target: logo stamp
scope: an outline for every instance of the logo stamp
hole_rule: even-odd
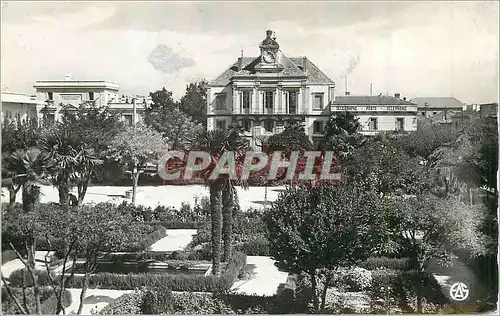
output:
[[[468,298],[469,294],[469,290],[467,286],[464,283],[460,282],[456,282],[451,286],[450,291],[450,295],[453,300],[458,301],[464,301]]]

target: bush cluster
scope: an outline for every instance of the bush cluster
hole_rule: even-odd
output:
[[[269,241],[263,237],[258,237],[256,238],[236,245],[235,248],[239,251],[251,256],[269,256],[270,254],[269,245]]]
[[[139,242],[128,245],[123,249],[120,250],[124,251],[142,251],[147,249],[152,245],[158,241],[166,236],[167,236],[167,231],[165,227],[161,226],[156,226],[155,228],[154,226],[154,231],[147,235],[139,241]]]
[[[446,303],[447,299],[441,291],[441,287],[432,274],[427,272],[419,272],[414,270],[402,271],[386,269],[372,270],[372,282],[371,295],[375,298],[383,298],[389,296],[394,298],[399,301],[399,305],[403,307],[410,308],[410,302],[418,295],[419,287],[421,296],[425,299],[427,303],[437,304],[441,305]]]
[[[53,288],[41,288],[40,291],[41,308],[42,314],[55,314],[57,307],[57,300],[54,295]],[[1,296],[2,300],[2,315],[15,314],[21,314],[14,302],[10,296],[7,292],[5,288],[2,288],[2,292]],[[27,304],[26,304],[28,308],[30,313],[32,314],[36,313],[34,297],[31,289],[26,290]],[[71,293],[66,289],[63,295],[63,306],[66,307],[70,305],[72,300]],[[22,293],[22,289],[16,288],[11,288],[12,292],[16,298],[21,304],[23,295]]]
[[[187,203],[182,203],[181,207],[177,209],[174,207],[159,205],[157,207],[153,208],[140,205],[134,205],[125,201],[122,204],[118,205],[118,209],[123,212],[129,214],[138,221],[145,222],[153,222],[168,223],[171,225],[181,225],[178,223],[200,222],[207,221],[210,213],[209,206],[209,201],[207,197],[202,197],[199,201],[197,200],[194,207]]]
[[[384,269],[401,270],[408,270],[411,268],[410,263],[408,258],[399,258],[377,257],[372,257],[359,264],[359,266],[368,270]]]
[[[137,289],[132,293],[123,295],[114,300],[100,311],[99,314],[104,315],[136,315],[141,314],[141,308],[143,296],[144,295],[142,290]]]
[[[24,269],[19,269],[12,272],[8,279],[11,286],[16,287],[22,287],[23,285],[27,287],[33,287],[33,281],[30,274],[26,268],[22,268]],[[35,270],[35,274],[37,278],[37,284],[40,284],[44,286],[51,286],[49,276],[45,270]],[[24,275],[24,282],[23,279],[23,273]],[[54,275],[51,276],[55,277]]]

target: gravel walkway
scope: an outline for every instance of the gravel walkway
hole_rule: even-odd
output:
[[[197,229],[167,229],[167,236],[161,239],[155,243],[151,246],[151,251],[180,251],[184,249],[192,240],[194,235],[197,233]]]

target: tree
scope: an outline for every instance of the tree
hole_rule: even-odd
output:
[[[40,193],[40,184],[49,184],[48,180],[51,174],[54,172],[55,166],[49,155],[35,148],[30,148],[26,149],[20,149],[4,158],[3,165],[3,171],[16,183],[22,188],[22,192],[23,210],[26,212],[32,211],[36,203],[39,203]]]
[[[335,115],[332,115],[327,122],[324,129],[324,134],[326,138],[339,135],[344,133],[344,132],[350,135],[358,133],[361,128],[361,126],[359,122],[359,118],[356,118],[352,112],[345,111],[347,112],[341,112]]]
[[[120,120],[119,113],[111,113],[108,107],[98,107],[92,104],[83,103],[76,111],[65,111],[61,121],[57,124],[61,130],[69,131],[72,138],[77,140],[77,145],[72,145],[74,149],[79,149],[74,157],[76,163],[74,170],[75,181],[78,192],[78,203],[81,204],[85,197],[88,185],[92,177],[96,175],[99,171],[102,173],[104,168],[109,167],[104,165],[102,160],[112,138],[116,136],[122,129],[124,125]]]
[[[97,159],[93,149],[85,143],[76,130],[66,125],[60,124],[56,124],[44,134],[40,143],[41,147],[48,153],[54,162],[57,169],[52,177],[53,185],[57,187],[59,192],[59,203],[63,205],[69,205],[69,194],[71,189],[78,184],[79,203],[82,203],[91,174],[95,169],[97,165],[101,164],[103,160]]]
[[[152,102],[151,106],[146,110],[146,116],[151,111],[157,111],[163,109],[171,110],[172,109],[179,109],[178,103],[173,100],[173,93],[164,87],[161,89],[150,93],[150,95]]]
[[[143,173],[148,165],[156,162],[160,155],[166,148],[166,143],[161,134],[154,130],[145,126],[140,125],[136,127],[128,127],[113,138],[109,146],[109,149],[107,154],[109,158],[126,165],[132,177],[133,184],[132,203],[135,204],[138,181],[140,174]]]
[[[314,308],[316,312],[320,310],[317,279],[318,273],[321,269],[335,270],[340,267],[347,267],[365,259],[380,247],[383,237],[383,225],[379,197],[374,192],[358,191],[354,186],[322,187],[314,187],[301,185],[289,188],[278,197],[266,216],[271,257],[277,261],[277,266],[292,273],[306,272],[310,277],[312,286]],[[324,307],[327,285],[331,281],[327,278],[321,295],[322,307]]]
[[[388,226],[390,237],[400,247],[399,251],[408,255],[413,267],[419,274],[422,282],[422,275],[430,261],[434,259],[443,264],[449,263],[454,256],[454,250],[469,250],[472,256],[477,256],[485,253],[488,238],[480,231],[484,218],[485,213],[481,206],[472,206],[459,202],[458,199],[452,197],[445,199],[428,194],[409,197],[389,197],[385,202]],[[418,312],[422,313],[422,292],[420,283],[417,292],[417,304]]]
[[[230,128],[229,130],[201,131],[195,137],[193,143],[193,149],[206,151],[210,153],[212,158],[211,164],[204,172],[203,176],[210,190],[211,227],[212,249],[212,272],[216,275],[220,273],[221,248],[221,242],[223,236],[224,248],[222,257],[225,262],[230,257],[232,246],[232,225],[235,191],[234,185],[237,183],[246,187],[246,184],[237,180],[232,180],[226,175],[221,175],[215,179],[209,179],[209,176],[215,167],[220,157],[227,151],[231,151],[236,153],[235,157],[236,161],[242,162],[238,154],[245,151],[247,144],[240,135],[240,130],[236,128]]]
[[[15,120],[9,121],[6,118],[2,124],[2,130],[1,134],[2,144],[2,152],[4,156],[6,156],[20,149],[26,149],[32,147],[36,147],[38,140],[39,140],[42,128],[38,126],[37,119],[21,120],[19,116]],[[15,202],[17,194],[21,187],[21,185],[15,181],[17,179],[8,178],[7,174],[2,174],[2,187],[5,186],[9,189],[9,206],[12,206]]]
[[[81,286],[80,302],[77,314],[81,314],[88,284],[88,278],[90,274],[94,273],[97,268],[100,256],[113,251],[119,251],[124,246],[138,241],[141,236],[140,232],[144,224],[137,223],[130,215],[119,211],[115,206],[109,203],[100,203],[95,205],[84,205],[78,208],[77,225],[75,229],[76,241],[75,248],[77,256],[84,259],[83,268],[83,277]]]
[[[179,109],[186,114],[192,118],[194,122],[203,125],[203,128],[206,128],[207,99],[208,83],[206,80],[202,80],[198,82],[193,82],[186,86],[186,91],[184,96],[180,99]]]
[[[268,138],[266,143],[268,151],[284,151],[288,152],[293,151],[305,151],[312,150],[313,146],[309,138],[305,133],[304,127],[299,125],[292,125],[286,127],[281,133],[272,135]]]

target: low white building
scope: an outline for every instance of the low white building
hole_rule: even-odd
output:
[[[335,113],[348,111],[353,113],[358,118],[361,125],[361,133],[367,135],[374,135],[380,132],[401,131],[415,131],[417,128],[417,105],[404,99],[406,98],[401,99],[397,93],[394,97],[385,95],[373,96],[338,96],[330,104],[330,109],[333,116]]]
[[[36,95],[31,95],[23,93],[7,92],[2,92],[1,95],[2,112],[1,117],[1,122],[4,122],[4,120],[15,120],[18,118],[22,120],[34,119],[38,117],[42,108],[45,106],[45,102],[41,101],[37,99]]]

